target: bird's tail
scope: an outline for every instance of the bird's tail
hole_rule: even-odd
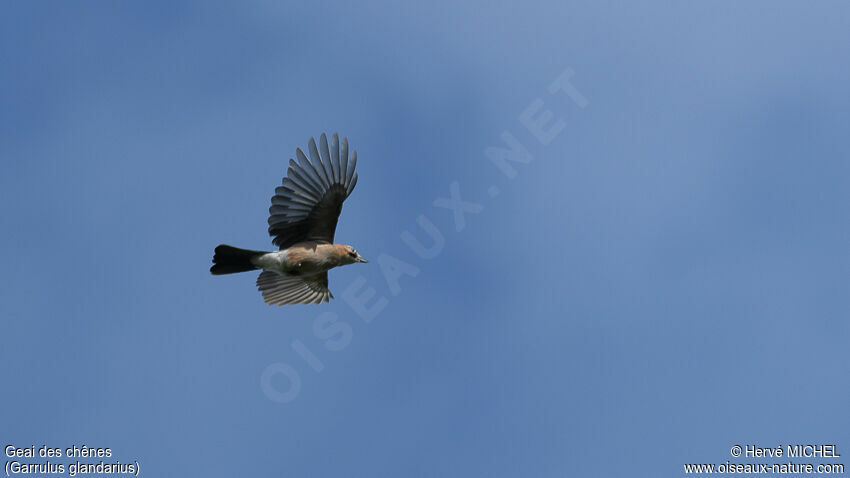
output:
[[[213,260],[214,264],[209,271],[214,275],[230,274],[258,269],[251,261],[252,258],[266,253],[259,251],[248,250],[237,248],[227,245],[220,245],[215,248]]]

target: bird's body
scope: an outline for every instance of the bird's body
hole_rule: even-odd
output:
[[[325,272],[337,266],[349,264],[356,261],[349,260],[348,246],[337,244],[325,244],[314,242],[303,242],[294,244],[285,250],[265,253],[252,259],[252,263],[265,271],[274,272],[285,275],[296,276],[308,276]]]
[[[296,150],[298,162],[291,159],[287,175],[272,198],[269,221],[269,233],[280,250],[272,252],[248,250],[225,245],[216,246],[211,273],[215,275],[228,274],[259,269],[263,271],[257,279],[257,285],[267,303],[277,305],[327,302],[332,296],[328,287],[327,271],[335,267],[360,262],[367,262],[351,246],[333,243],[336,226],[343,202],[353,190],[357,181],[355,170],[357,158],[354,150],[349,161],[347,138],[340,141],[335,133],[330,146],[323,133],[320,138],[321,153],[312,137],[309,142],[310,160],[300,149]]]

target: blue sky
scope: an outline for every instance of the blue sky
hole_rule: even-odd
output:
[[[3,383],[0,436],[5,444],[109,447],[123,463],[137,459],[145,476],[676,476],[687,462],[725,463],[733,444],[835,443],[850,455],[850,333],[848,296],[850,67],[843,54],[850,41],[850,7],[840,2],[717,4],[658,2],[637,6],[604,2],[523,2],[522,6],[444,2],[423,5],[173,2],[12,2],[0,14],[0,199],[4,274],[0,277]],[[220,243],[270,250],[266,221],[269,200],[295,150],[311,136],[336,131],[347,137],[358,154],[360,180],[340,219],[336,240],[354,245],[371,262],[331,271],[329,284],[337,299],[320,307],[267,307],[254,287],[254,273],[214,278],[208,272],[213,248]],[[503,131],[515,136],[534,158],[509,179],[485,156],[485,148],[500,146]],[[564,129],[548,144],[540,144],[519,117],[538,98]],[[285,363],[301,380],[293,400],[283,404],[270,399],[261,377]],[[388,305],[367,324],[342,296],[356,282]],[[458,232],[451,210],[434,206],[455,181],[464,200],[482,205]],[[424,215],[445,239],[434,258],[421,258],[401,238],[405,230],[427,243],[419,218]],[[333,351],[313,330],[325,311],[352,335]],[[378,262],[395,258],[418,271],[391,288]],[[567,68],[586,107],[547,87]],[[296,340],[323,363],[319,373],[291,347]],[[275,373],[266,385],[283,392],[293,384]]]

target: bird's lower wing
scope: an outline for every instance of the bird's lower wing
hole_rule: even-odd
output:
[[[333,296],[328,288],[328,279],[327,272],[310,276],[287,276],[264,270],[257,279],[257,287],[262,293],[265,302],[270,305],[304,304],[328,302]]]

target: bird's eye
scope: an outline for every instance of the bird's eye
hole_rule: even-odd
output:
[[[349,251],[348,255],[354,257],[356,257],[357,254],[356,251],[352,251],[354,250],[350,251]]]

